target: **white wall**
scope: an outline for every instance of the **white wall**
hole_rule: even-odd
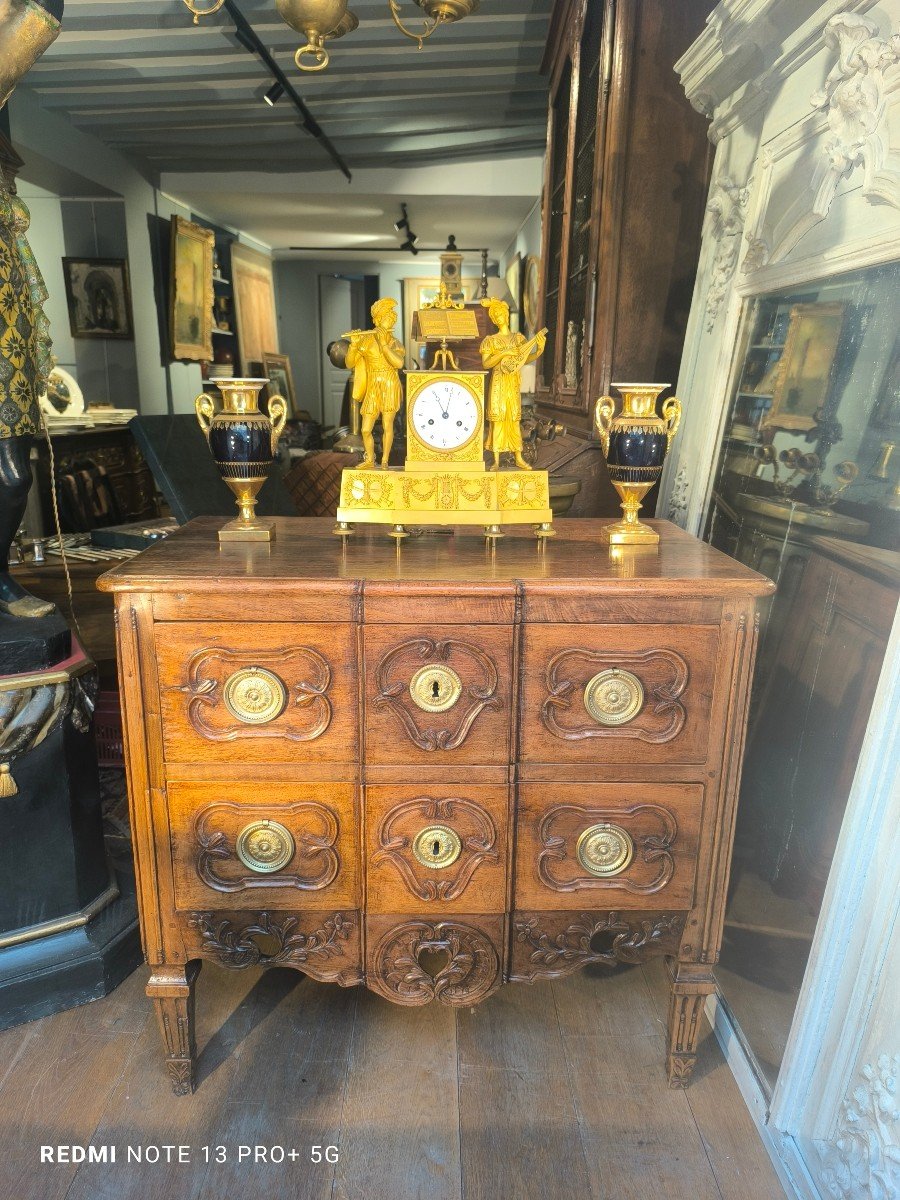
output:
[[[520,262],[520,268],[528,256],[540,257],[542,224],[541,198],[540,195],[520,226],[511,242],[501,257],[499,269],[499,277],[504,278],[509,267],[518,254]],[[536,371],[534,365],[528,365],[523,376],[523,390],[533,390]],[[521,310],[522,296],[518,296],[518,310],[511,319],[512,328],[524,331],[524,320]],[[520,272],[520,285],[522,279]]]
[[[75,342],[71,335],[63,280],[62,259],[66,254],[61,202],[59,196],[21,178],[17,186],[18,193],[29,209],[31,220],[28,237],[49,293],[44,309],[50,323],[54,354],[60,365],[74,374],[76,366]]]
[[[438,277],[440,272],[439,262],[431,255],[426,259],[411,256],[409,261],[380,263],[371,261],[279,260],[275,263],[276,301],[281,349],[291,360],[298,404],[320,420],[322,412],[320,358],[322,347],[340,334],[343,330],[321,330],[320,325],[318,299],[319,275],[378,276],[380,281],[379,296],[395,298],[399,317],[403,315],[403,279],[417,277]],[[463,275],[480,277],[480,259],[468,254],[463,261]],[[402,338],[401,324],[398,320],[397,335]]]
[[[502,278],[517,252],[522,260],[531,255],[540,256],[541,250],[541,201],[539,197],[517,231],[515,236],[501,258],[499,273]]]

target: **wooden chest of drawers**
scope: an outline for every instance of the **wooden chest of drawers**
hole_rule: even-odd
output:
[[[682,1085],[691,1074],[703,999],[714,987],[756,631],[755,598],[771,589],[768,581],[662,521],[659,553],[614,557],[597,541],[601,521],[559,521],[557,537],[541,552],[526,534],[507,536],[493,553],[472,533],[425,535],[396,548],[382,533],[356,536],[343,549],[325,519],[282,519],[273,545],[217,543],[218,519],[200,519],[100,581],[115,597],[132,817],[144,946],[174,1090],[190,1091],[194,1078],[193,984],[203,958],[234,969],[260,963],[293,966],[319,980],[366,985],[395,1003],[473,1005],[507,981],[538,982],[593,964],[635,963],[652,954],[667,955],[672,982],[668,1066],[670,1082]]]

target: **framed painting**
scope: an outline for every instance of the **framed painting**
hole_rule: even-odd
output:
[[[772,379],[772,404],[762,424],[767,427],[801,432],[813,429],[819,422],[820,410],[827,408],[834,364],[844,319],[845,306],[843,302],[796,304],[791,308],[784,350]]]
[[[538,316],[540,285],[540,258],[530,254],[525,260],[523,271],[521,305],[524,326],[523,331],[528,339],[533,337],[538,329]]]
[[[522,326],[521,315],[521,289],[522,263],[521,256],[517,251],[506,268],[505,276],[506,285],[514,306],[511,316],[511,328],[517,332]]]
[[[171,226],[171,292],[170,315],[171,348],[172,358],[180,360],[211,361],[213,357],[212,339],[213,319],[213,265],[214,237],[213,232],[179,216],[173,216]]]
[[[411,335],[413,313],[424,304],[436,300],[441,280],[439,276],[407,278],[403,280],[403,340],[407,357],[407,366],[417,362],[419,347],[425,344],[414,341]],[[472,300],[478,295],[480,284],[480,277],[463,277],[460,282],[460,289],[466,301]]]
[[[123,259],[91,259],[64,257],[62,261],[71,333],[74,338],[120,339],[127,340],[133,339],[133,321],[127,261]]]
[[[231,272],[239,356],[241,364],[264,360],[266,354],[277,353],[279,346],[272,259],[238,242],[231,245]]]
[[[296,410],[296,399],[289,356],[277,353],[270,352],[264,354],[262,360],[263,373],[268,380],[267,398],[273,395],[281,395],[287,403],[287,415],[289,419],[295,416]]]

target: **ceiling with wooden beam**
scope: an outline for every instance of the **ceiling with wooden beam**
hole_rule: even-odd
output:
[[[302,173],[337,169],[320,143],[301,128],[299,114],[285,96],[272,108],[262,101],[273,80],[262,63],[235,40],[233,22],[225,10],[195,26],[182,0],[67,0],[61,35],[28,76],[28,84],[42,103],[156,173],[255,171]],[[539,72],[552,0],[485,0],[471,17],[439,29],[420,51],[394,27],[386,0],[350,0],[361,24],[355,32],[329,44],[331,63],[322,74],[303,74],[294,67],[293,56],[301,38],[278,18],[273,0],[238,0],[239,9],[297,91],[350,170],[418,165],[460,159],[534,155],[544,151],[548,82]],[[404,0],[405,23],[416,28],[423,15],[411,0]]]

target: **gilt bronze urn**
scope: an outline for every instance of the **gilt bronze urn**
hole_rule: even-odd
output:
[[[658,544],[660,535],[637,519],[643,498],[660,477],[666,454],[676,433],[681,418],[681,403],[674,397],[667,398],[662,407],[662,418],[656,414],[657,398],[671,385],[655,383],[612,383],[613,387],[622,394],[622,411],[615,417],[615,401],[609,396],[599,397],[595,407],[595,423],[601,442],[611,480],[621,499],[623,519],[603,529],[602,539],[611,545]]]
[[[258,394],[268,379],[248,378],[230,378],[215,381],[222,396],[222,410],[217,413],[215,399],[205,392],[195,399],[196,414],[222,478],[235,495],[240,516],[219,529],[219,541],[268,541],[274,538],[274,521],[255,516],[256,498],[268,475],[286,419],[287,404],[279,394],[268,399],[268,416],[258,409]]]

